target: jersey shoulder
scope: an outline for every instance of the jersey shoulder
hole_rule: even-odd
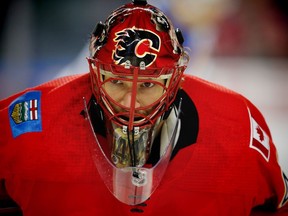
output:
[[[58,161],[52,178],[56,178],[57,175],[62,178],[66,178],[63,170],[70,170],[72,172],[82,172],[83,168],[71,169],[70,163],[76,168],[74,156],[82,159],[86,162],[87,155],[82,157],[83,150],[82,143],[88,143],[85,141],[91,137],[88,135],[87,124],[81,113],[84,108],[83,96],[90,100],[91,95],[89,74],[86,75],[65,77],[42,84],[33,88],[27,89],[0,102],[2,106],[0,112],[1,121],[0,130],[6,135],[0,137],[0,161],[1,167],[11,167],[8,169],[0,169],[0,177],[10,175],[10,173],[25,173],[26,178],[37,175],[31,170],[36,169],[40,171],[36,174],[47,178],[45,170],[49,170],[54,162]]]
[[[206,124],[202,124],[206,132],[211,128],[213,128],[213,135],[220,128],[218,136],[220,138],[234,140],[232,143],[237,143],[237,146],[241,140],[244,146],[249,142],[251,148],[259,152],[263,156],[266,161],[269,161],[270,153],[275,150],[269,146],[273,143],[271,133],[264,117],[259,109],[246,97],[232,90],[220,85],[192,76],[186,76],[183,84],[183,88],[194,102],[199,114],[199,120]]]
[[[278,163],[277,150],[274,144],[270,130],[265,118],[259,109],[246,97],[234,91],[220,85],[192,76],[185,76],[185,80],[183,84],[183,88],[194,102],[199,115],[199,119],[200,125],[199,130],[198,143],[208,146],[209,155],[215,155],[219,154],[219,158],[224,159],[223,150],[227,155],[227,160],[237,165],[238,168],[231,166],[229,173],[235,172],[235,175],[239,175],[239,179],[243,178],[242,185],[245,181],[247,187],[261,189],[263,195],[262,199],[276,198],[277,207],[284,206],[287,202],[287,178],[283,173]],[[197,148],[203,148],[198,145]],[[245,175],[240,174],[245,172]]]
[[[5,99],[0,101],[0,116],[3,121],[1,128],[1,130],[6,132],[7,138],[11,134],[14,138],[22,134],[30,132],[38,132],[42,131],[43,120],[48,119],[49,116],[57,115],[57,112],[66,113],[68,106],[73,107],[74,97],[78,98],[82,101],[82,97],[90,93],[89,89],[90,85],[88,74],[83,75],[76,75],[59,78],[40,85],[35,87],[26,89]]]

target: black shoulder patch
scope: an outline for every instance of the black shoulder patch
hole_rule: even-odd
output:
[[[182,98],[182,103],[180,116],[181,122],[181,129],[180,133],[179,138],[176,145],[173,150],[171,158],[172,158],[172,160],[179,150],[195,143],[197,139],[199,130],[199,118],[198,113],[196,107],[194,103],[184,90],[182,90],[182,89],[178,91],[175,102],[177,108],[180,101],[180,98]]]
[[[288,179],[286,175],[285,175],[283,171],[283,178],[285,186],[285,193],[282,201],[280,205],[280,207],[285,206],[283,205],[288,204]]]

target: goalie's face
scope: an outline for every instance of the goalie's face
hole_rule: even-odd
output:
[[[136,116],[135,117],[137,120],[137,115],[142,116],[147,116],[151,113],[153,109],[153,105],[160,99],[165,92],[165,84],[163,79],[155,79],[140,77],[134,85],[132,77],[125,77],[108,75],[104,76],[103,89],[110,98],[112,103],[112,106],[116,113],[120,113],[124,114],[126,111],[134,108]]]
[[[90,60],[91,71],[93,69],[93,74],[92,79],[94,80],[96,88],[94,90],[96,91],[94,95],[99,98],[100,105],[102,106],[104,112],[110,121],[113,121],[120,126],[124,125],[128,126],[128,130],[132,130],[133,127],[139,127],[154,124],[158,117],[162,114],[166,107],[165,107],[167,100],[168,93],[171,87],[170,83],[173,73],[169,73],[167,72],[173,69],[148,69],[142,70],[138,67],[125,68],[121,66],[104,65],[96,60]]]

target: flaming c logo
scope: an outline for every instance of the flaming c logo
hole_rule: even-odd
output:
[[[123,65],[128,59],[130,61],[131,65],[135,66],[139,66],[140,62],[145,62],[146,67],[151,65],[156,59],[160,49],[160,44],[161,42],[159,36],[152,32],[147,30],[132,28],[128,28],[123,30],[116,33],[114,40],[116,42],[115,49],[112,57],[115,63],[119,65]]]

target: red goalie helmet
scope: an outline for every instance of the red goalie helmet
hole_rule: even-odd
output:
[[[92,148],[93,156],[97,169],[106,185],[118,200],[128,204],[137,204],[146,200],[159,184],[169,160],[178,126],[178,120],[172,120],[167,127],[165,118],[170,118],[170,111],[181,81],[182,76],[189,59],[183,47],[183,38],[179,29],[174,29],[170,21],[160,10],[144,1],[136,0],[113,11],[104,23],[99,22],[91,36],[90,47],[90,57],[88,61],[90,69],[92,88],[97,103],[103,111],[108,145],[99,142],[95,133],[96,143]],[[154,138],[161,132],[161,149],[164,149],[159,156],[158,164],[148,170],[145,166],[150,155]],[[173,129],[167,132],[169,127]]]
[[[183,38],[179,29],[175,30],[170,21],[160,10],[144,1],[132,1],[134,2],[123,6],[113,11],[104,24],[99,23],[92,35],[90,46],[90,58],[89,60],[92,78],[92,86],[95,97],[109,119],[126,126],[131,130],[133,126],[142,126],[146,124],[153,124],[169,107],[173,101],[179,86],[181,78],[188,61],[188,57],[184,51],[183,46]],[[129,106],[120,104],[111,94],[108,90],[104,88],[105,84],[109,82],[116,82],[120,80],[131,81],[133,88],[131,94],[132,98]],[[149,78],[152,83],[161,89],[163,93],[148,104],[135,108],[135,103],[137,103],[137,83],[145,83]],[[147,114],[141,114],[141,110],[146,110],[153,107],[153,111]],[[114,107],[122,107],[119,109]],[[108,79],[104,78],[107,75]]]

